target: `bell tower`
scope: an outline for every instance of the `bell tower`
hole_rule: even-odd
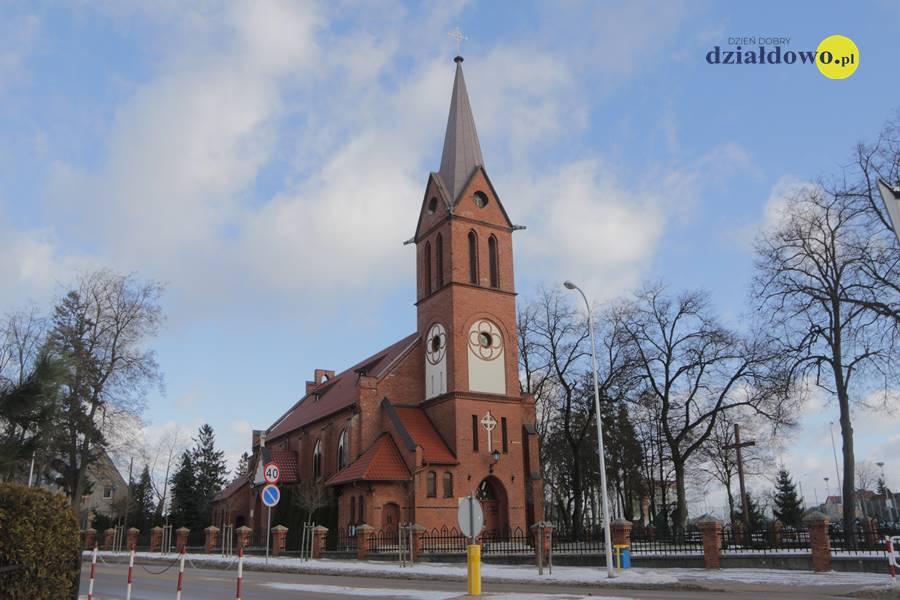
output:
[[[425,400],[447,394],[488,394],[519,397],[515,297],[512,244],[513,226],[486,172],[462,68],[463,58],[456,56],[456,69],[444,142],[440,170],[429,175],[414,239],[417,257],[417,288],[418,330],[425,351]]]

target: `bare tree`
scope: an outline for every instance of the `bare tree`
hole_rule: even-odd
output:
[[[658,404],[660,425],[674,471],[676,488],[676,505],[673,520],[676,528],[682,530],[687,523],[686,470],[688,462],[712,434],[718,420],[731,410],[743,408],[777,421],[786,420],[784,382],[767,362],[773,356],[764,338],[743,338],[718,323],[711,312],[707,295],[702,292],[685,292],[674,298],[667,295],[662,285],[651,285],[638,292],[628,306],[628,315],[622,329],[623,339],[633,347],[649,397]]]
[[[595,410],[589,360],[590,352],[587,319],[572,308],[559,291],[541,290],[535,301],[520,311],[520,341],[526,391],[535,394],[541,416],[542,436],[542,455],[549,491],[564,513],[572,515],[571,523],[573,534],[579,534],[584,523],[585,501],[588,495],[587,476],[596,472],[595,431]],[[598,347],[598,373],[601,403],[622,397],[629,381],[631,364],[616,332],[619,322],[614,313],[604,313],[596,320]]]
[[[320,480],[305,480],[296,484],[292,496],[292,502],[293,506],[300,510],[305,512],[307,516],[307,524],[312,523],[316,512],[320,509],[328,506],[331,502],[331,489],[325,486],[324,482]]]
[[[73,508],[79,512],[83,496],[89,485],[86,476],[88,469],[107,445],[104,429],[106,419],[118,413],[140,414],[148,386],[162,383],[153,352],[144,347],[145,342],[157,333],[162,319],[159,304],[163,286],[154,282],[139,282],[135,277],[102,270],[83,275],[75,288],[60,300],[54,310],[50,340],[53,351],[66,362],[69,371],[67,390],[62,403],[63,423],[57,436],[54,469],[59,475],[58,482],[68,494]]]
[[[861,401],[865,394],[896,381],[900,332],[896,320],[871,306],[872,297],[885,307],[896,305],[900,300],[890,286],[873,279],[870,268],[883,254],[885,236],[873,228],[872,209],[856,198],[817,186],[803,190],[790,200],[782,212],[779,223],[759,236],[756,246],[756,274],[753,287],[755,300],[761,321],[780,341],[782,356],[790,360],[792,374],[833,394],[839,406],[843,459],[843,519],[848,544],[856,544],[852,534],[856,508],[854,500],[855,464],[850,401]]]

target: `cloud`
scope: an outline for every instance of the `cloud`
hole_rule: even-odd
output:
[[[34,14],[20,14],[18,15],[6,16],[0,20],[0,99],[7,88],[27,80],[28,74],[25,64],[28,57],[34,50],[41,26],[40,19]]]
[[[755,241],[760,232],[773,229],[779,225],[785,217],[785,210],[789,201],[806,191],[813,190],[816,186],[813,182],[788,175],[781,177],[774,183],[764,206],[762,215],[758,221],[750,223],[737,229],[732,238],[748,251],[752,250]]]

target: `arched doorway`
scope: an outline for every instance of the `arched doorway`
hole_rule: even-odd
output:
[[[484,533],[491,536],[498,537],[504,535],[508,529],[508,508],[506,491],[501,482],[493,477],[488,477],[481,482],[476,490],[476,497],[480,500],[484,515]]]

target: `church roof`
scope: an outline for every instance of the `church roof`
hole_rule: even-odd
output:
[[[213,501],[219,501],[227,499],[234,494],[244,486],[249,483],[249,477],[245,474],[237,477],[230,483],[217,493],[214,496]]]
[[[424,461],[428,464],[457,464],[456,459],[423,409],[418,407],[402,406],[395,406],[393,408],[406,431],[415,443],[422,448]]]
[[[353,405],[357,396],[357,382],[360,375],[366,375],[380,378],[386,373],[399,357],[407,351],[418,339],[418,333],[413,333],[336,375],[307,394],[273,424],[267,431],[267,439],[272,440],[340,410]]]
[[[327,485],[331,486],[360,481],[407,481],[410,477],[410,472],[402,458],[396,444],[390,434],[384,432],[368,450],[346,468],[340,471],[327,481]]]
[[[297,453],[291,450],[276,449],[267,447],[263,449],[264,457],[264,463],[273,462],[279,467],[280,473],[280,482],[287,483],[294,483],[299,481],[299,467]]]
[[[440,178],[448,193],[451,205],[455,205],[459,195],[477,166],[484,166],[483,158],[463,74],[461,57],[456,57],[456,71],[439,173]]]

